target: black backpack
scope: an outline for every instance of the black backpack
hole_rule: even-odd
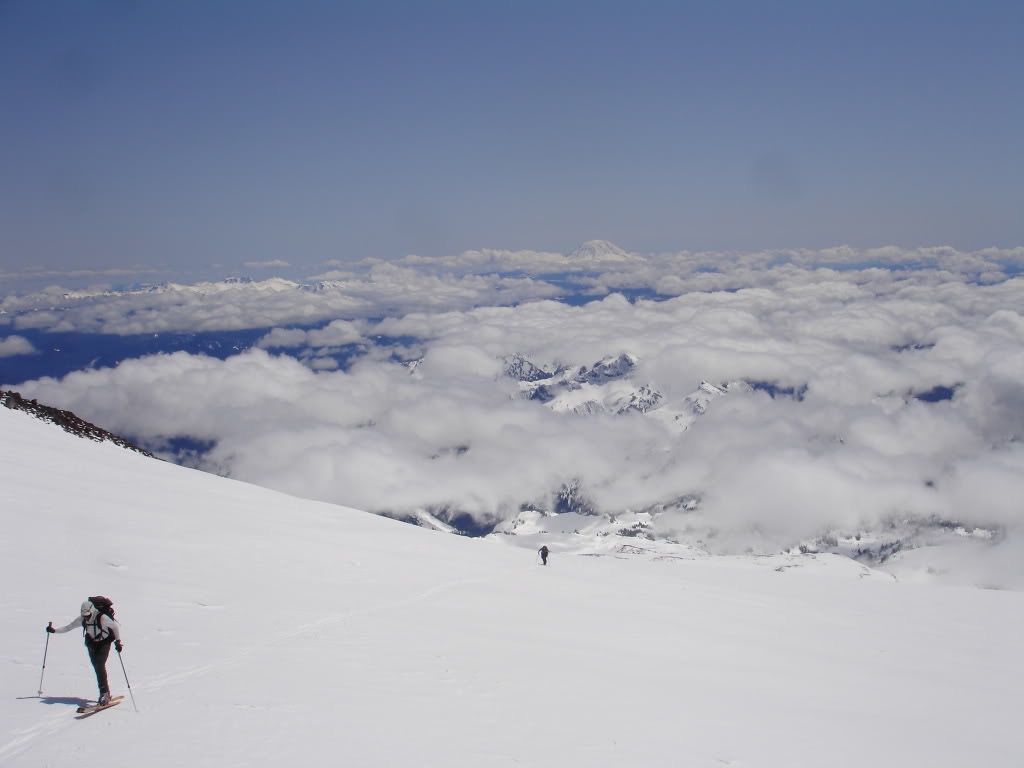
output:
[[[107,616],[112,619],[114,619],[114,611],[112,601],[108,598],[104,596],[92,596],[87,599],[92,603],[99,613]]]

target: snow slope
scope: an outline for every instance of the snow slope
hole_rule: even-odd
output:
[[[23,414],[0,408],[0,493],[5,525],[0,545],[1,605],[6,623],[0,654],[0,766],[20,766],[267,766],[319,764],[357,766],[711,766],[1017,766],[1023,757],[1020,637],[1024,637],[1024,594],[902,584],[834,555],[791,560],[576,553],[554,548],[549,568],[537,566],[530,536],[478,539],[457,537],[212,476],[72,436]],[[41,698],[37,697],[47,622],[68,623],[85,597],[99,592],[114,598],[125,641],[123,658],[135,699],[81,722],[72,718],[80,699],[94,696],[94,681],[77,633],[51,636]],[[128,693],[116,655],[108,664],[115,693]]]

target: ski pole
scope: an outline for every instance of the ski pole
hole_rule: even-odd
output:
[[[46,641],[44,651],[44,656],[39,686],[38,695],[42,697],[43,689],[42,691],[43,678],[45,671],[46,660],[48,652],[48,645],[50,633],[51,632],[47,631]],[[48,623],[48,629],[52,627],[52,621]]]
[[[118,657],[121,664],[124,675],[126,682],[133,704],[136,714],[138,710],[131,687],[127,677],[127,675],[123,661],[121,657],[121,653],[122,652],[118,651]]]

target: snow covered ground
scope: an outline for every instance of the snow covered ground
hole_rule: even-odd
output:
[[[5,632],[0,649],[0,766],[304,766],[690,766],[902,766],[1019,766],[1024,764],[1024,660],[1024,593],[904,584],[840,557],[721,558],[661,550],[635,553],[609,538],[606,550],[575,551],[554,536],[550,567],[539,567],[534,556],[543,536],[463,538],[204,474],[71,436],[23,414],[0,408],[0,571]],[[74,720],[74,706],[96,694],[94,680],[78,633],[50,636],[42,697],[37,696],[48,620],[64,625],[91,593],[111,596],[123,627],[125,664],[135,699],[83,721]],[[128,693],[116,655],[108,665],[115,693]]]

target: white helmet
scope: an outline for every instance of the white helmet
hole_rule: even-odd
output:
[[[82,603],[81,608],[81,616],[84,618],[92,618],[96,610],[92,602],[87,600]]]

